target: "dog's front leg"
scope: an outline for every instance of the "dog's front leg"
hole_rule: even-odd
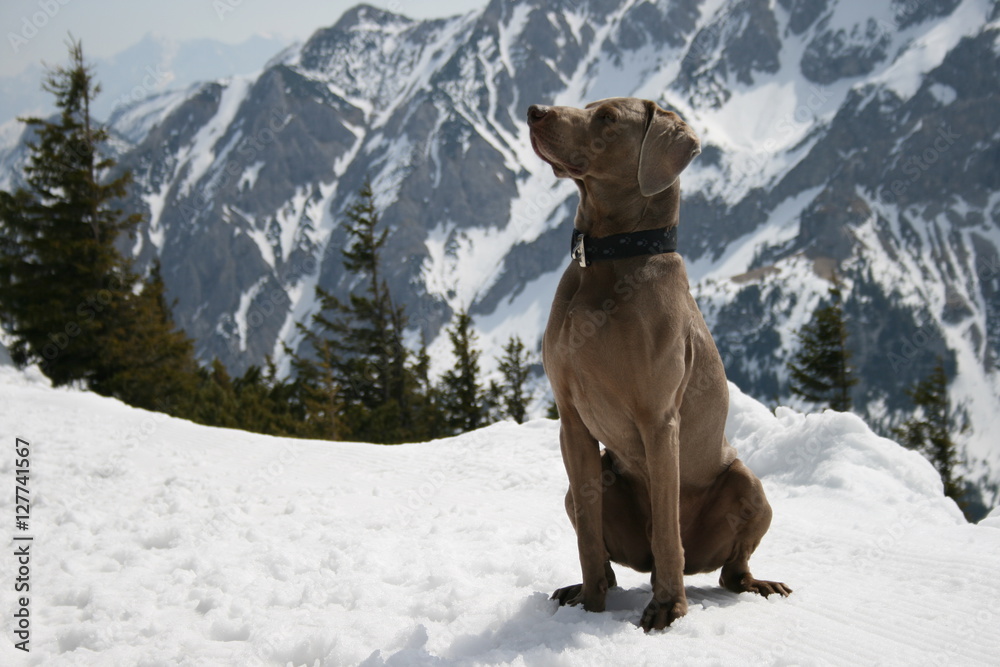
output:
[[[552,597],[564,604],[576,605],[582,603],[586,611],[597,612],[604,611],[608,583],[602,518],[602,466],[598,441],[591,435],[574,410],[562,410],[560,441],[563,459],[569,480],[572,503],[572,521],[577,535],[583,582],[578,586],[573,586],[558,590]]]
[[[643,613],[641,625],[645,631],[664,628],[687,613],[687,603],[683,580],[684,556],[680,532],[679,415],[672,410],[659,421],[641,429],[647,463],[650,471],[650,495],[652,515],[651,542],[654,564],[652,575],[653,598]]]

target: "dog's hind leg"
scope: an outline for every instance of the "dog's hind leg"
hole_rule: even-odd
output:
[[[710,571],[722,566],[719,584],[728,590],[738,593],[745,592],[757,593],[766,597],[773,593],[787,596],[793,591],[784,583],[755,579],[750,571],[748,561],[770,526],[772,513],[759,479],[737,458],[717,481],[712,490],[713,496],[706,504],[699,521],[700,528],[691,539],[685,539],[686,559],[685,569],[688,573]]]
[[[782,582],[767,581],[754,578],[749,570],[748,561],[751,550],[742,550],[737,552],[733,560],[728,562],[723,566],[720,577],[720,585],[734,593],[751,592],[767,597],[771,594],[776,593],[786,597],[791,594],[792,589]]]

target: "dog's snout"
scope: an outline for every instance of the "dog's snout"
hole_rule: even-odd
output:
[[[537,123],[546,117],[550,111],[550,107],[542,105],[532,105],[528,108],[527,117],[529,124]]]

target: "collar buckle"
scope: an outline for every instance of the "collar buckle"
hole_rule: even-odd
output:
[[[591,264],[586,255],[586,249],[584,243],[586,235],[574,229],[574,241],[571,255],[572,259],[578,262],[580,266],[586,268]]]

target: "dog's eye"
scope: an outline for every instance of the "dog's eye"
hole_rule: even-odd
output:
[[[613,123],[617,121],[617,115],[614,111],[609,109],[605,109],[598,112],[598,119],[606,123]]]

